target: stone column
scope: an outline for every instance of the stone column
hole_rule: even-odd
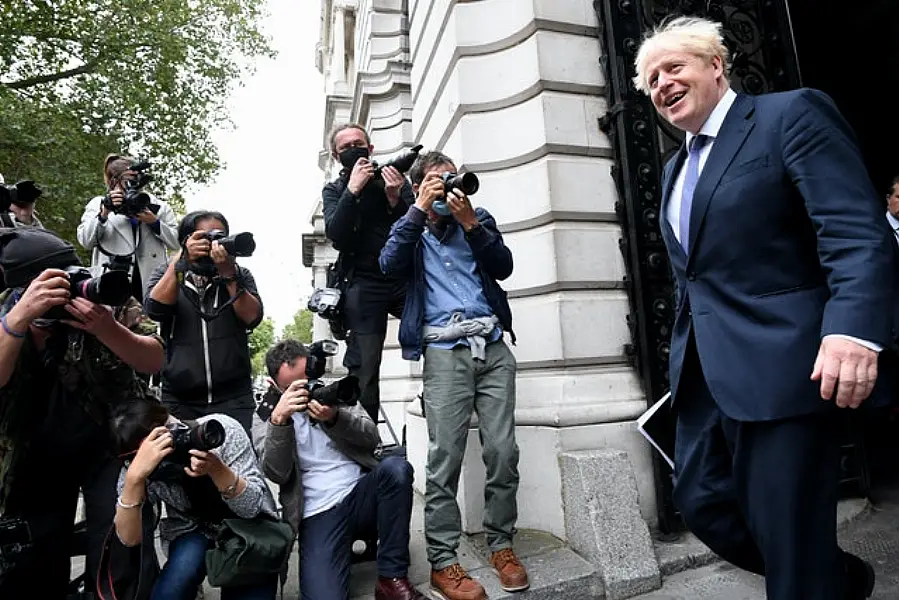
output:
[[[343,96],[348,94],[346,66],[346,41],[345,20],[345,12],[343,6],[336,6],[333,11],[331,32],[332,50],[330,57],[330,88],[327,92],[332,95]]]
[[[509,293],[518,345],[512,348],[518,362],[516,423],[520,452],[519,527],[541,529],[566,539],[565,511],[578,509],[563,505],[561,452],[602,449],[624,450],[636,478],[640,512],[650,523],[656,518],[650,450],[636,431],[634,420],[647,406],[639,382],[624,353],[630,338],[626,320],[629,308],[623,282],[625,271],[618,244],[622,233],[613,207],[618,197],[610,172],[612,151],[597,122],[607,109],[600,59],[599,27],[591,0],[485,0],[480,2],[418,0],[408,4],[414,141],[445,152],[462,168],[477,172],[482,184],[472,203],[487,208],[496,218],[515,259],[515,273],[502,284]],[[477,432],[471,429],[459,494],[466,532],[482,530],[484,472]],[[423,473],[428,435],[417,403],[412,403],[408,415],[409,456],[417,473]],[[423,489],[424,477],[416,477],[416,485]]]

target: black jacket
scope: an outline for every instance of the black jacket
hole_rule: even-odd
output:
[[[160,323],[163,337],[166,343],[166,359],[162,374],[162,392],[163,400],[195,405],[214,403],[244,397],[252,404],[252,374],[248,341],[248,331],[256,327],[262,319],[263,310],[255,322],[245,325],[230,305],[215,319],[204,321],[197,312],[193,303],[197,298],[197,292],[189,282],[182,284],[176,305],[165,305],[150,298],[152,290],[164,274],[167,266],[163,265],[150,276],[144,302],[145,311],[150,318]],[[261,302],[253,277],[248,269],[238,267],[246,292],[254,295]],[[212,293],[205,300],[205,311],[212,312],[213,305],[219,306],[228,300],[227,293],[220,285],[217,300]]]
[[[357,197],[348,190],[348,173],[344,170],[339,178],[326,184],[322,191],[323,208],[326,235],[341,254],[344,268],[380,275],[378,258],[393,225],[415,201],[411,186],[406,181],[400,191],[400,201],[396,207],[391,209],[382,185],[375,181],[370,182]]]

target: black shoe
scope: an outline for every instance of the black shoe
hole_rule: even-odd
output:
[[[855,555],[845,552],[844,554],[846,573],[846,600],[864,600],[871,597],[875,583],[875,574],[871,565],[867,562]]]

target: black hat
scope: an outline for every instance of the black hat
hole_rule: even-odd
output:
[[[50,231],[37,228],[2,228],[0,232],[0,289],[8,287],[14,288],[26,286],[47,268],[63,268],[73,266],[80,266],[81,262],[72,245]]]

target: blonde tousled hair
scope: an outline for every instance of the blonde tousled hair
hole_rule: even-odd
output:
[[[726,78],[730,69],[729,52],[724,43],[721,24],[707,19],[696,17],[679,17],[660,24],[646,37],[640,47],[635,60],[636,76],[632,79],[637,91],[649,94],[649,87],[646,70],[649,57],[659,50],[684,52],[710,61],[716,56],[721,58]]]

